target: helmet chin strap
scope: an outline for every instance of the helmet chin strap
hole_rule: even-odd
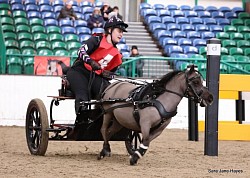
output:
[[[111,30],[112,31],[107,34],[110,34],[111,38],[111,41],[114,47],[116,47],[116,44],[118,44],[114,42],[112,38],[112,33],[114,29],[112,26]]]

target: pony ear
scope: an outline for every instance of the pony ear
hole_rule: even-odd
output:
[[[195,71],[195,67],[193,63],[192,65],[190,65],[189,73],[193,73]]]

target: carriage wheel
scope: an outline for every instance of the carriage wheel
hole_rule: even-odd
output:
[[[47,112],[45,106],[42,101],[43,100],[38,99],[34,99],[32,100],[31,100],[28,106],[26,116],[26,138],[28,147],[31,154],[35,155],[39,155],[43,156],[45,153],[47,149],[48,144],[49,134],[45,129],[49,128]]]
[[[140,144],[142,141],[141,134],[137,132],[133,131],[132,130],[128,136],[127,140],[125,141],[125,145],[127,150],[130,155],[133,155],[135,151],[139,148]]]

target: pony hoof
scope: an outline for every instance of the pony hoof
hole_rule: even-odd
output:
[[[133,157],[133,155],[130,159],[130,165],[136,165],[138,160],[138,158],[137,157]]]
[[[110,157],[111,156],[111,152],[107,151],[108,150],[103,149],[100,153],[97,158],[99,160],[104,158],[105,157]]]

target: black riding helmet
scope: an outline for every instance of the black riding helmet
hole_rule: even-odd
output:
[[[108,21],[105,23],[104,30],[106,31],[109,29],[107,28],[112,28],[112,31],[114,28],[118,28],[120,29],[124,31],[122,32],[127,32],[126,28],[129,26],[116,16],[115,15],[111,17],[110,17]]]
[[[122,30],[123,32],[127,32],[126,28],[129,26],[125,23],[119,18],[115,15],[113,16],[111,16],[107,22],[105,24],[104,29],[107,34],[113,34],[112,33],[112,31],[115,29],[113,28],[118,28]],[[112,35],[111,35],[111,39],[113,46],[116,46],[116,43],[113,42]],[[111,32],[109,32],[108,31],[109,28],[111,28]]]

